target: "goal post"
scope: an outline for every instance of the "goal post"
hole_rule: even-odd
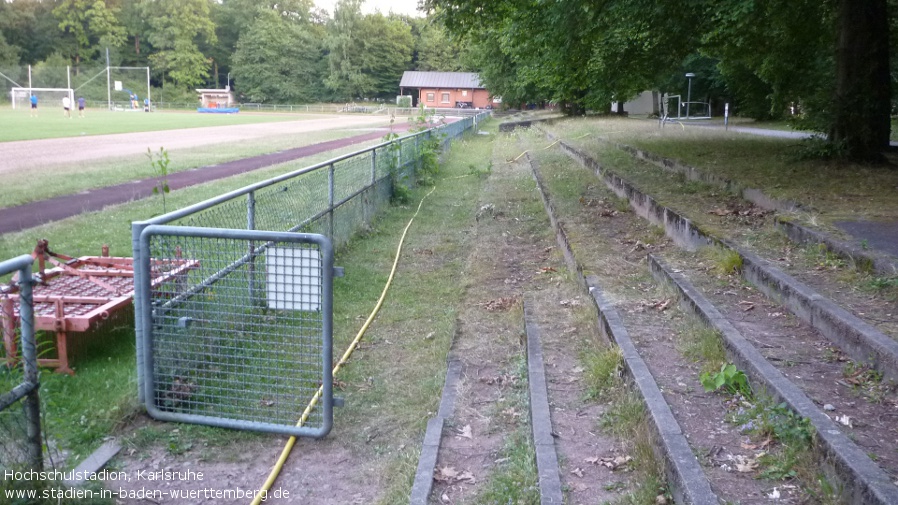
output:
[[[29,108],[30,96],[37,95],[39,105],[50,103],[56,105],[61,105],[61,101],[64,96],[69,96],[70,108],[74,107],[74,90],[70,88],[42,88],[12,87],[10,92],[12,107],[13,109],[22,108]]]
[[[150,67],[109,66],[106,70],[107,78],[106,88],[108,106],[110,110],[129,109],[131,104],[130,95],[133,94],[139,98],[138,109],[143,110],[143,100],[148,99],[152,100],[150,78]]]

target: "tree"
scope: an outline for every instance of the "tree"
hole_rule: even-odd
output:
[[[363,18],[357,33],[361,54],[361,73],[366,76],[370,87],[364,90],[364,95],[384,98],[395,97],[403,72],[408,69],[412,59],[413,47],[413,40],[410,26],[399,17],[385,16],[378,12]]]
[[[0,2],[0,29],[9,45],[17,48],[21,64],[34,64],[45,59],[51,54],[60,49],[62,34],[58,26],[59,22],[54,16],[52,12],[56,4],[52,2],[18,1],[14,2]]]
[[[451,72],[460,71],[465,68],[462,59],[462,49],[459,40],[450,36],[443,26],[432,20],[427,20],[421,25],[416,44],[416,60],[415,69],[422,71],[446,71]]]
[[[887,0],[867,0],[863,2],[839,0],[838,40],[836,50],[836,79],[833,101],[834,112],[829,132],[830,140],[845,149],[849,157],[854,159],[875,160],[881,158],[881,151],[889,147],[890,118],[889,26]]]
[[[52,12],[59,20],[59,28],[72,38],[72,44],[70,45],[71,57],[76,66],[76,73],[82,60],[91,58],[101,47],[117,47],[123,45],[126,40],[126,32],[116,17],[121,9],[114,5],[109,5],[103,0],[63,0]]]
[[[241,35],[233,61],[234,72],[239,78],[241,92],[256,102],[305,103],[316,101],[321,98],[321,82],[325,62],[321,43],[323,28],[314,24],[283,17],[273,10],[263,10],[248,30]]]
[[[142,7],[144,17],[149,20],[150,30],[148,38],[155,52],[148,57],[153,66],[167,73],[168,77],[179,87],[188,88],[198,86],[204,83],[209,74],[210,61],[199,49],[197,40],[212,44],[217,40],[210,16],[210,8],[208,0],[143,0]]]
[[[488,89],[500,89],[513,77],[533,84],[556,100],[569,103],[573,112],[587,106],[602,111],[609,98],[621,102],[641,90],[655,88],[676,72],[687,56],[698,52],[719,62],[720,80],[746,105],[764,104],[770,118],[778,116],[790,104],[799,103],[807,127],[823,132],[851,158],[864,159],[887,146],[891,89],[889,72],[890,26],[889,0],[854,2],[850,0],[697,0],[690,2],[658,2],[654,0],[561,0],[553,2],[513,0],[424,0],[429,10],[437,13],[453,32],[493,43],[492,50],[505,56],[513,64],[502,67],[510,73],[499,79],[494,71],[481,72]],[[484,38],[491,26],[503,26],[501,35]]]
[[[363,97],[377,97],[386,98],[396,93],[402,72],[408,68],[412,58],[413,42],[410,25],[397,16],[385,16],[379,13],[363,16],[361,12],[361,0],[339,0],[336,5],[333,19],[328,26],[327,47],[329,51],[328,60],[328,72],[324,82],[338,100],[350,100]]]
[[[17,65],[19,58],[19,49],[15,46],[8,44],[1,31],[0,33],[0,68]]]
[[[328,73],[324,81],[325,86],[332,91],[336,99],[350,101],[365,94],[372,86],[369,78],[362,73],[361,57],[357,35],[362,19],[361,6],[362,0],[338,0],[335,6],[333,18],[329,24],[326,45],[329,51],[328,60]]]

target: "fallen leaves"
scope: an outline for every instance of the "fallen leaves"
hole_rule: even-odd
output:
[[[835,418],[835,421],[841,424],[846,427],[853,428],[853,423],[851,419],[848,415],[844,415],[840,416],[837,415]]]
[[[480,378],[480,381],[488,385],[497,385],[501,386],[506,385],[512,385],[517,384],[518,378],[507,373],[501,375],[489,377],[484,377]]]
[[[506,311],[516,305],[518,301],[516,297],[501,297],[501,298],[490,300],[480,305],[482,305],[488,312]]]
[[[473,439],[472,430],[471,426],[469,425],[465,425],[465,426],[461,428],[458,432],[457,438],[462,438]]]
[[[594,457],[586,458],[584,461],[590,464],[603,466],[613,471],[626,467],[632,460],[632,456],[618,456],[614,457]]]
[[[745,206],[738,206],[732,205],[725,207],[719,207],[711,209],[706,213],[722,217],[732,216],[739,217],[763,217],[771,212],[753,205]]]
[[[476,480],[473,474],[469,471],[465,471],[461,472],[451,466],[443,466],[435,470],[434,476],[434,480],[446,484],[462,483],[475,484]]]
[[[673,299],[667,298],[665,299],[657,300],[653,299],[649,300],[644,300],[640,302],[640,311],[644,311],[646,309],[654,309],[660,312],[667,310],[671,306]]]

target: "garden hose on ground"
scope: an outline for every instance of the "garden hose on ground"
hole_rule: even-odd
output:
[[[381,295],[372,311],[352,342],[334,367],[331,374],[335,377],[343,365],[347,362],[363,336],[381,308],[395,275],[407,232],[420,211],[424,201],[437,188],[433,187],[421,200],[415,212],[404,229],[399,242],[390,274]],[[287,442],[269,476],[252,501],[250,505],[259,505],[262,501],[262,497],[270,490],[282,469],[296,441],[296,436],[291,436]],[[320,400],[323,393],[323,386],[320,386],[295,426],[301,426],[306,422],[312,411]]]

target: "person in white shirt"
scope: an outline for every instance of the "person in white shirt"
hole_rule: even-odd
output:
[[[62,100],[62,104],[64,109],[64,116],[68,118],[71,118],[70,108],[71,108],[70,98],[68,96],[64,96]]]

